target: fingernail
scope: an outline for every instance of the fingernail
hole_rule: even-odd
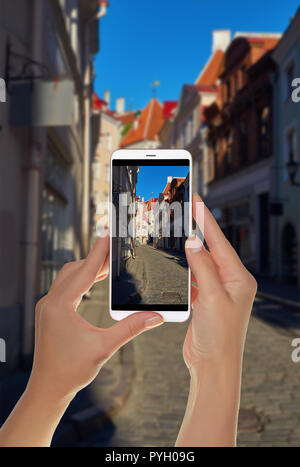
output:
[[[158,315],[153,317],[152,317],[146,320],[146,329],[150,329],[158,326],[164,323],[162,316]]]
[[[105,227],[100,233],[100,237],[103,238],[107,237],[108,235],[109,237],[110,232],[108,227]]]
[[[104,274],[102,274],[96,277],[96,280],[101,280],[107,277],[108,274],[106,273]]]
[[[189,237],[187,241],[187,245],[186,245],[188,249],[191,253],[197,253],[201,251],[203,247],[203,243],[198,236],[194,234],[190,237]]]

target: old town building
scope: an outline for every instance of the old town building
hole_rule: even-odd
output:
[[[93,74],[93,57],[99,50],[98,29],[98,20],[106,14],[107,1],[87,0],[42,0],[19,0],[17,8],[15,2],[1,0],[0,42],[0,77],[5,80],[7,91],[6,101],[0,103],[0,139],[1,143],[0,170],[1,177],[0,190],[0,249],[0,318],[1,336],[7,344],[7,364],[1,367],[0,374],[10,371],[31,358],[33,347],[35,304],[37,299],[46,292],[58,271],[65,262],[82,257],[89,250],[91,189],[90,182],[94,127],[97,115],[92,113],[91,103]]]
[[[206,200],[209,207],[213,209],[226,235],[248,268],[257,273],[270,274],[270,219],[269,212],[272,168],[274,160],[273,125],[273,83],[275,75],[275,65],[270,53],[279,40],[279,35],[265,34],[237,33],[235,37],[225,52],[219,76],[220,81],[217,100],[204,110],[208,126],[209,151],[211,179]]]
[[[273,246],[272,255],[273,259],[272,266],[272,276],[282,282],[288,282],[300,285],[300,266],[299,257],[300,233],[299,210],[300,201],[299,174],[300,150],[300,105],[299,100],[293,98],[292,93],[297,90],[293,81],[298,78],[296,82],[299,97],[300,58],[300,8],[298,10],[274,51],[273,56],[278,68],[274,84],[274,107],[275,111],[274,128],[274,149],[275,155],[273,179],[274,216],[272,220],[272,242]]]
[[[122,124],[117,117],[117,113],[109,110],[108,105],[105,101],[94,95],[94,110],[98,110],[100,115],[98,133],[98,142],[95,153],[93,163],[93,203],[94,207],[93,226],[93,233],[95,238],[101,234],[101,231],[109,226],[109,210],[110,188],[110,162],[112,152],[119,148],[121,135],[120,133]]]
[[[134,120],[133,124],[120,143],[120,148],[157,148],[160,144],[158,134],[164,122],[163,107],[161,103],[156,98],[152,98],[136,120]]]
[[[216,30],[212,32],[213,43],[211,56],[201,71],[194,84],[187,84],[183,85],[177,106],[173,113],[165,122],[160,133],[161,143],[161,147],[185,148],[192,154],[193,160],[193,191],[197,191],[203,196],[205,196],[210,175],[209,169],[206,130],[206,125],[204,113],[205,108],[211,104],[217,97],[217,82],[221,64],[223,59],[224,52],[230,41],[230,30]]]
[[[111,233],[112,237],[112,249],[113,253],[112,262],[112,279],[119,279],[122,273],[126,268],[128,260],[135,257],[136,239],[136,221],[135,217],[136,205],[136,187],[139,168],[135,166],[116,165],[113,166],[112,191],[112,202],[114,206],[114,210],[112,222],[113,230]]]

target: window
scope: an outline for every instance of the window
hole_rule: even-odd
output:
[[[42,216],[42,222],[41,229],[42,233],[41,250],[42,271],[41,272],[41,287],[40,291],[42,295],[47,292],[60,269],[69,258],[66,257],[65,245],[66,241],[66,223],[67,205],[54,190],[50,189],[43,189]]]
[[[110,169],[109,164],[106,164],[105,169],[105,182],[108,183],[109,183],[110,179]]]
[[[109,133],[107,133],[106,136],[106,149],[107,151],[111,151],[112,149],[112,135]]]
[[[187,125],[186,123],[182,125],[181,130],[181,142],[182,148],[185,148],[186,146],[186,133]]]
[[[291,84],[295,76],[295,65],[294,61],[291,61],[285,70],[284,81],[285,81],[284,86],[285,90],[284,91],[284,99],[286,100],[290,99],[292,88]]]
[[[225,173],[229,171],[232,167],[232,131],[230,130],[228,130],[225,135],[225,145],[224,164],[224,171]]]
[[[232,97],[234,97],[236,93],[237,92],[239,87],[238,84],[238,77],[237,73],[233,75],[232,82]]]
[[[241,68],[241,85],[242,87],[246,85],[247,83],[247,72],[246,65],[243,65]]]
[[[264,106],[264,107],[258,110],[258,157],[263,158],[270,156],[271,151],[270,138],[270,109],[268,106]]]
[[[218,145],[216,140],[214,140],[212,144],[212,154],[213,160],[214,174],[214,178],[217,179],[219,174],[218,173]]]
[[[297,139],[296,126],[296,122],[294,122],[284,133],[284,159],[283,163],[284,169],[284,181],[285,181],[289,180],[289,176],[288,171],[286,167],[286,164],[290,162],[297,162]]]
[[[226,98],[227,102],[230,101],[231,95],[231,88],[230,81],[229,79],[226,83]]]
[[[109,195],[107,191],[105,191],[104,194],[104,200],[105,206],[104,211],[106,215],[109,211]]]
[[[286,136],[287,142],[287,150],[288,162],[296,161],[296,134],[295,129],[292,129],[292,130],[288,132]]]
[[[248,160],[248,132],[246,119],[244,119],[240,121],[239,126],[239,161],[241,165],[247,162]]]
[[[93,171],[94,175],[94,179],[98,180],[100,179],[101,169],[101,165],[100,161],[96,159],[94,162]]]
[[[193,115],[194,114],[190,115],[188,122],[188,144],[190,144],[193,139],[194,127]]]
[[[99,200],[99,191],[95,190],[93,194],[94,205],[95,204],[96,206]]]

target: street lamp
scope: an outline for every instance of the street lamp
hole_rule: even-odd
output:
[[[300,186],[300,183],[297,183],[295,180],[296,175],[298,170],[299,164],[299,163],[294,160],[290,160],[286,165],[286,166],[289,176],[291,184],[295,186]]]

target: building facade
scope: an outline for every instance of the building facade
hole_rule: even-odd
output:
[[[273,56],[278,68],[275,81],[274,104],[275,111],[274,134],[274,143],[275,157],[272,183],[273,197],[275,205],[274,216],[272,220],[272,236],[273,254],[272,273],[279,281],[300,285],[300,264],[299,260],[300,230],[299,216],[300,194],[299,186],[292,184],[287,165],[291,163],[297,168],[300,161],[300,103],[292,100],[293,80],[300,77],[300,10],[299,8],[288,28],[274,51]],[[300,181],[299,175],[296,171],[296,184]]]
[[[98,18],[104,15],[107,2],[102,2],[100,9],[97,1],[56,1],[22,0],[18,2],[17,15],[15,3],[5,0],[1,0],[0,39],[0,77],[4,78],[7,89],[7,101],[0,104],[0,137],[1,141],[0,168],[1,179],[0,188],[1,257],[0,268],[0,320],[1,336],[7,343],[7,364],[2,366],[0,371],[5,373],[19,366],[21,362],[32,354],[34,330],[34,312],[36,300],[47,291],[51,282],[64,262],[79,258],[88,251],[90,232],[90,173],[93,150],[92,145],[93,116],[91,110],[91,98],[93,67],[93,56],[98,50]]]
[[[183,85],[177,106],[172,115],[165,121],[160,133],[161,143],[161,147],[183,148],[189,151],[193,158],[193,178],[192,182],[193,190],[197,192],[202,196],[205,196],[207,192],[207,184],[211,177],[209,160],[208,155],[207,130],[204,112],[205,108],[214,102],[217,96],[217,83],[224,52],[230,41],[231,34],[229,30],[214,30],[212,34],[212,52],[207,62],[201,71],[194,84],[187,84]]]
[[[163,106],[156,98],[152,98],[148,104],[138,117],[133,123],[129,130],[121,141],[120,146],[122,148],[137,148],[148,149],[160,147],[159,133],[164,121],[163,110]]]
[[[94,107],[99,110],[100,116],[98,136],[98,142],[93,163],[93,194],[94,218],[93,230],[95,238],[99,236],[102,230],[109,227],[109,211],[110,189],[110,163],[112,151],[118,150],[121,136],[120,132],[122,124],[116,117],[116,114],[110,111],[106,102],[96,97],[94,101]]]
[[[271,258],[269,205],[271,201],[271,175],[274,158],[273,129],[273,82],[275,74],[275,66],[270,53],[279,39],[279,35],[238,33],[225,52],[221,70],[219,76],[220,81],[218,97],[215,102],[206,108],[205,113],[208,125],[209,154],[211,167],[212,179],[208,186],[206,201],[208,205],[215,213],[223,230],[247,267],[253,272],[269,275]]]
[[[134,166],[113,166],[112,194],[112,200],[115,210],[115,214],[113,214],[113,224],[116,228],[111,232],[112,238],[112,249],[113,253],[112,262],[112,280],[118,279],[126,268],[127,261],[132,258],[135,259],[136,239],[136,188],[138,173],[138,167]]]

